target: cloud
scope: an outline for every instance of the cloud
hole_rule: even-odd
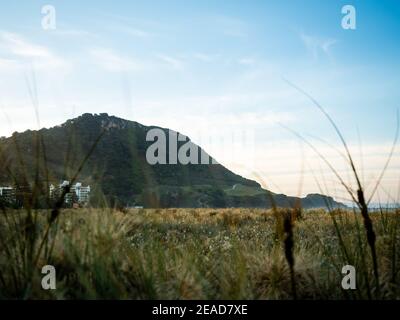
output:
[[[11,59],[7,58],[1,58],[0,67],[13,68],[18,68],[22,67],[27,63],[32,63],[35,68],[42,69],[66,68],[70,65],[63,59],[55,54],[49,49],[47,47],[35,44],[28,41],[21,36],[15,33],[0,31],[0,53],[12,57]]]
[[[300,38],[307,50],[312,56],[314,59],[318,59],[321,54],[322,54],[326,55],[330,57],[331,55],[331,49],[337,42],[337,40],[329,38],[321,38],[304,34],[305,33],[301,33]]]
[[[316,153],[307,146],[294,139],[279,141],[265,139],[262,143],[258,144],[255,154],[255,164],[251,169],[263,176],[268,183],[276,182],[280,189],[273,188],[273,191],[278,191],[290,195],[298,195],[298,181],[304,179],[302,195],[319,191],[319,187],[316,183],[316,179],[325,193],[339,198],[350,198],[340,184],[334,173],[330,170]],[[348,146],[352,152],[353,159],[358,170],[367,195],[371,195],[374,186],[384,166],[391,148],[391,142],[385,142],[378,144],[364,144],[362,156],[357,151],[361,148],[356,144],[349,144]],[[318,150],[333,166],[347,184],[351,185],[356,189],[351,168],[348,163],[332,148],[313,140],[314,145]],[[398,147],[382,181],[382,187],[378,190],[389,189],[393,197],[397,197],[398,186],[400,153]],[[341,144],[333,144],[334,148],[344,151]],[[238,174],[244,174],[244,170],[238,169]],[[250,178],[258,178],[250,174],[246,175]],[[376,194],[373,201],[379,200]],[[224,162],[223,157],[220,162]]]
[[[164,54],[156,54],[153,60],[149,59],[142,59],[134,58],[130,56],[120,54],[114,50],[107,48],[92,48],[89,53],[93,60],[97,65],[110,72],[133,71],[137,71],[146,70],[151,71],[158,70],[166,66],[176,70],[181,70],[185,67],[183,61],[177,58]]]
[[[211,62],[216,59],[216,55],[212,55],[199,52],[197,52],[193,54],[193,56],[194,58],[199,60],[203,62]]]
[[[130,58],[120,55],[111,49],[101,48],[90,49],[90,54],[96,64],[97,64],[104,69],[111,72],[118,72],[125,71],[138,70],[143,69],[144,66],[142,62],[136,61]]]
[[[2,41],[2,46],[11,53],[18,56],[34,58],[48,58],[53,57],[49,50],[45,47],[37,45],[30,43],[17,34],[6,32],[0,32],[0,38]]]
[[[147,38],[153,36],[153,34],[142,29],[130,27],[126,27],[119,26],[117,27],[113,27],[109,29],[111,29],[118,32],[122,32],[134,37],[141,38]]]
[[[256,63],[255,59],[251,58],[242,58],[238,60],[238,63],[242,65],[248,66],[252,66]]]
[[[174,69],[181,70],[184,68],[184,64],[182,60],[176,58],[163,54],[157,54],[156,57],[170,66]]]
[[[58,27],[56,30],[52,30],[48,33],[51,35],[61,36],[70,37],[84,37],[84,38],[88,37],[92,38],[96,38],[99,36],[96,34],[85,30],[75,29],[67,29]]]

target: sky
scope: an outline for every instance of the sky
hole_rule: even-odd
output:
[[[303,196],[309,193],[325,193],[343,201],[350,199],[328,166],[308,144],[312,144],[336,169],[347,184],[355,185],[348,164],[341,155],[343,147],[330,123],[308,98],[293,86],[299,87],[320,103],[338,125],[349,146],[367,191],[371,193],[391,150],[396,130],[400,93],[400,1],[267,1],[177,0],[139,1],[32,1],[2,1],[0,18],[0,136],[10,136],[12,132],[55,126],[84,113],[106,113],[145,124],[170,128],[186,135],[199,144],[222,164],[237,173],[257,181],[274,192]],[[372,201],[377,202],[395,202],[399,200],[400,154],[396,144],[390,164]],[[356,29],[344,29],[342,7],[351,4],[355,9]],[[48,12],[41,13],[46,4],[55,8],[55,28],[44,28],[42,23]]]

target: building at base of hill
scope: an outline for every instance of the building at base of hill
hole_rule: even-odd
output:
[[[64,191],[65,193],[64,200],[64,204],[68,207],[84,206],[88,204],[90,199],[90,193],[91,189],[90,186],[84,186],[79,182],[73,185],[71,185],[69,181],[64,181],[56,187],[52,183],[49,188],[50,197],[53,201],[57,201],[62,195]]]

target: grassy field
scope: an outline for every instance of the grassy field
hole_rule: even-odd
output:
[[[33,212],[30,216],[24,211],[4,211],[0,216],[0,298],[9,299],[238,299],[400,299],[400,235],[399,230],[400,212],[374,212],[370,214],[375,229],[379,280],[374,276],[372,260],[361,215],[351,211],[339,211],[327,212],[322,210],[304,211],[245,209],[138,209],[118,211],[114,210],[80,209],[61,211],[57,219],[49,223],[50,212],[44,211]],[[41,286],[41,267],[48,264],[55,266],[57,274],[57,290],[43,290]],[[348,264],[356,266],[357,290],[343,290],[341,284],[343,276],[342,267]],[[292,274],[290,266],[290,257],[294,258]]]

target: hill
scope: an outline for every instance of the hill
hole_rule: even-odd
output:
[[[146,207],[271,207],[271,196],[258,183],[235,174],[209,157],[209,163],[203,164],[162,164],[151,165],[146,158],[146,151],[155,141],[146,141],[146,137],[150,130],[157,129],[165,133],[166,143],[170,144],[170,133],[178,134],[168,129],[151,126],[145,126],[139,123],[104,114],[85,114],[56,127],[34,131],[29,130],[22,133],[15,133],[10,137],[0,139],[0,162],[4,169],[0,173],[0,184],[8,184],[31,185],[35,179],[56,184],[63,180],[70,180],[97,140],[94,150],[78,175],[77,180],[92,186],[91,201],[93,205],[118,203],[125,206],[142,205]],[[304,208],[323,207],[328,203],[334,207],[342,205],[330,198],[319,195],[312,195],[301,199]],[[291,206],[299,199],[283,195],[271,194],[276,204],[283,207]],[[197,158],[200,162],[201,158],[206,152],[188,140],[176,142],[178,149],[183,146],[196,147],[199,151]],[[167,148],[164,154],[154,153],[168,162],[173,162],[173,157]]]

